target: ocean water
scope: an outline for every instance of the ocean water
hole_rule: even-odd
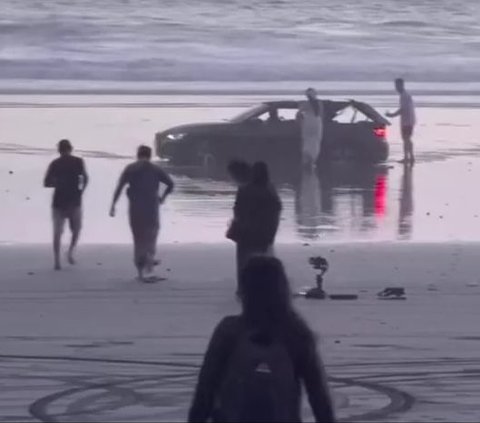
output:
[[[276,0],[231,0],[227,2],[212,0],[1,0],[0,12],[0,86],[17,80],[70,81],[158,81],[237,81],[386,81],[400,74],[412,81],[465,82],[480,82],[480,0]]]

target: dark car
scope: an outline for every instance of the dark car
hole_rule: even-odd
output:
[[[255,160],[278,161],[289,163],[300,162],[301,152],[301,143],[300,126],[296,117],[300,103],[296,101],[270,101],[253,107],[229,121],[216,123],[193,124],[178,126],[156,134],[155,141],[157,154],[161,159],[165,159],[175,166],[210,166],[227,161],[233,158],[251,161]],[[324,134],[320,160],[350,159],[355,161],[375,163],[384,161],[388,158],[387,127],[391,123],[368,104],[356,101],[328,101],[323,101],[324,109]]]

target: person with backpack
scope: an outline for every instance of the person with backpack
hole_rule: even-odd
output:
[[[199,376],[198,382],[189,415],[189,422],[301,422],[301,384],[305,387],[316,422],[335,422],[335,416],[321,360],[317,353],[315,338],[308,326],[292,307],[290,287],[282,263],[274,257],[256,256],[251,258],[241,274],[240,296],[242,305],[242,314],[226,317],[218,324],[210,341]]]

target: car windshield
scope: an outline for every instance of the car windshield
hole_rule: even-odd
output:
[[[230,120],[233,123],[241,123],[258,116],[267,111],[268,109],[267,105],[263,104],[262,104],[255,106],[238,115]]]

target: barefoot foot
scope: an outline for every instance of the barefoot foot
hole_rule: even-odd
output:
[[[76,263],[76,261],[74,257],[73,251],[70,251],[67,255],[67,259],[69,264],[71,265],[75,265]]]

